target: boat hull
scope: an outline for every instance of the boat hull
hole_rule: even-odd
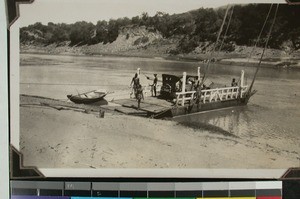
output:
[[[102,95],[95,97],[87,98],[89,97],[84,97],[77,95],[69,95],[67,96],[69,100],[77,104],[90,104],[98,102],[102,100],[103,100],[103,99],[106,95],[107,94],[102,94]]]
[[[235,99],[231,100],[221,101],[206,103],[202,103],[196,104],[196,103],[189,105],[191,104],[187,104],[183,106],[172,107],[172,108],[165,112],[156,116],[156,118],[160,118],[173,117],[191,114],[195,113],[199,113],[207,111],[219,110],[220,109],[234,107],[247,105],[248,100],[246,98],[242,98],[240,99]]]
[[[82,98],[74,96],[73,96],[69,98],[70,100],[71,101],[77,104],[88,104],[95,103],[102,100],[104,98],[102,97],[89,99],[87,98]]]

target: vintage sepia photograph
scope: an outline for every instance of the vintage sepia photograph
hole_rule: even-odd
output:
[[[12,133],[18,138],[18,149],[23,155],[23,166],[34,166],[38,168],[136,169],[286,169],[300,166],[300,122],[300,6],[274,3],[232,3],[228,1],[167,0],[159,1],[133,0],[67,1],[34,0],[31,4],[20,4],[20,17],[12,26],[17,32],[17,39],[12,34],[11,39],[16,41],[18,50],[18,64],[12,66],[11,81],[17,81],[18,90],[11,89],[19,97],[16,106],[19,122],[19,129]]]

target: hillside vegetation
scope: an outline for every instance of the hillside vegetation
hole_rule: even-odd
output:
[[[55,24],[50,22],[46,26],[41,23],[36,23],[20,29],[21,51],[30,51],[33,45],[36,49],[45,50],[51,53],[64,53],[103,54],[138,54],[144,52],[155,52],[155,54],[161,54],[174,55],[191,53],[204,54],[212,50],[212,44],[216,41],[217,35],[223,20],[226,8],[223,7],[218,9],[202,8],[184,13],[171,15],[159,11],[155,16],[150,16],[146,13],[142,13],[141,16],[137,16],[130,19],[126,17],[107,21],[98,21],[96,25],[83,21],[72,24]],[[253,46],[260,31],[270,7],[270,4],[251,4],[247,5],[238,5],[234,6],[233,12],[230,24],[225,38],[221,38],[224,42],[221,50],[224,52],[235,52],[241,46]],[[300,50],[300,6],[290,6],[283,4],[279,6],[278,14],[269,44],[269,48],[284,50],[288,53]],[[262,34],[262,40],[258,45],[263,46],[272,19],[274,15],[275,6],[273,6],[273,10],[267,23],[267,27]],[[228,17],[225,23],[223,35],[228,24]],[[231,16],[232,8],[227,15]]]

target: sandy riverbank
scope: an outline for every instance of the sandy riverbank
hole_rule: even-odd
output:
[[[244,168],[285,168],[299,165],[299,154],[291,150],[280,150],[277,143],[262,144],[258,139],[254,140],[250,138],[233,136],[196,129],[184,126],[174,121],[159,120],[123,115],[107,110],[104,118],[98,117],[98,110],[86,111],[86,107],[76,105],[72,103],[30,96],[21,96],[20,113],[20,148],[24,156],[24,165],[32,165],[42,168]]]

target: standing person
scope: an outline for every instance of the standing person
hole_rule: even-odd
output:
[[[195,83],[194,86],[194,90],[197,91],[200,86],[200,81],[199,77],[196,77]]]
[[[233,87],[237,87],[238,85],[238,84],[235,79],[234,77],[232,80],[231,86]],[[235,88],[232,90],[235,92],[238,90]]]
[[[141,85],[139,84],[137,85],[136,94],[136,98],[138,102],[138,111],[140,108],[140,104],[142,98],[144,100],[143,90]]]
[[[233,78],[232,81],[231,86],[233,87],[238,86],[238,84],[235,80],[235,78]]]
[[[156,97],[156,90],[158,78],[157,80],[157,74],[154,74],[154,78],[153,83],[151,86],[152,87],[151,92],[153,97],[153,92],[155,97]]]
[[[197,77],[197,80],[195,85],[195,89],[196,93],[195,91],[195,96],[197,107],[198,109],[201,101],[201,88],[200,81]]]
[[[137,72],[134,77],[133,76],[132,80],[130,84],[130,87],[132,87],[132,90],[130,94],[130,99],[132,94],[134,93],[135,99],[136,97],[136,93],[137,87],[139,84],[139,78]]]

